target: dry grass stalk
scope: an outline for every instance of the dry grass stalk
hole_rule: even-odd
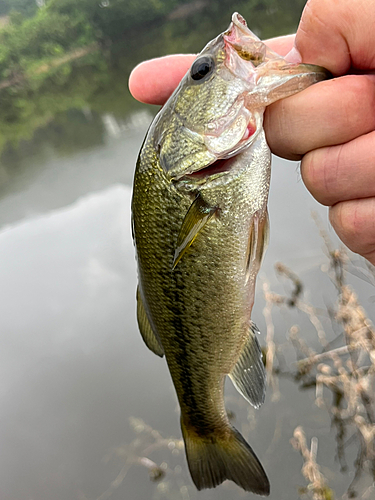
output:
[[[159,465],[147,456],[158,450],[169,450],[174,455],[179,454],[184,448],[182,439],[164,438],[159,432],[148,425],[143,420],[132,417],[129,420],[131,426],[138,437],[126,446],[121,446],[113,449],[104,457],[104,461],[108,462],[114,457],[121,459],[124,463],[122,468],[105,492],[98,497],[97,500],[108,500],[122,484],[128,472],[133,465],[139,465],[147,469],[151,480],[156,482],[162,480],[167,472],[173,472],[165,461]]]
[[[297,427],[294,432],[293,438],[291,439],[291,443],[294,448],[300,452],[303,458],[304,462],[302,469],[302,473],[308,482],[308,486],[304,492],[313,500],[333,500],[333,491],[328,487],[326,478],[324,476],[320,471],[320,469],[316,461],[318,444],[317,438],[312,438],[310,449],[308,448],[305,435],[302,427]]]
[[[285,300],[286,304],[291,307],[295,307],[305,313],[316,330],[320,342],[323,347],[326,347],[328,343],[326,338],[326,334],[322,324],[316,313],[316,309],[311,305],[303,301],[301,297],[304,289],[303,285],[297,274],[291,271],[291,270],[281,263],[275,263],[275,269],[278,274],[283,275],[289,279],[290,279],[294,286],[292,293],[290,298]]]
[[[278,379],[275,375],[273,370],[276,351],[276,346],[274,342],[274,326],[272,316],[272,309],[273,305],[277,299],[277,296],[269,291],[269,284],[266,282],[263,283],[263,291],[266,305],[263,310],[263,314],[266,322],[266,368],[268,384],[272,387],[272,395],[271,397],[272,401],[277,401],[280,397]]]
[[[297,324],[290,329],[289,338],[296,350],[298,361],[295,379],[305,381],[309,376],[309,383],[313,380],[316,386],[316,404],[328,411],[337,430],[337,455],[343,470],[346,470],[345,453],[347,433],[351,432],[350,443],[355,437],[358,444],[358,452],[355,464],[355,474],[347,492],[348,499],[357,496],[356,488],[363,473],[367,468],[375,483],[375,404],[373,396],[375,383],[375,330],[363,307],[359,304],[357,295],[345,281],[345,270],[349,260],[345,250],[333,250],[326,233],[324,235],[330,260],[330,266],[327,271],[337,291],[337,301],[331,316],[344,334],[345,345],[331,350],[316,308],[302,300],[303,285],[297,275],[280,263],[275,269],[293,283],[293,290],[288,298],[267,291],[269,301],[273,298],[273,304],[295,307],[305,313],[314,327],[323,350],[319,353],[314,352],[299,336],[299,329]],[[307,448],[302,431],[298,427],[293,443],[300,450],[305,459],[304,474],[310,482],[308,487],[313,493],[313,500],[331,498],[326,496],[318,496],[325,494],[319,483],[319,477],[310,453]],[[332,396],[332,402],[324,398],[324,388],[329,389]]]

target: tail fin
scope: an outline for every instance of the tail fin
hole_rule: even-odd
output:
[[[227,479],[231,480],[244,489],[260,495],[268,496],[270,492],[270,485],[266,474],[258,459],[248,444],[236,429],[229,427],[225,437],[219,436],[202,437],[191,431],[181,422],[181,426],[184,439],[187,459],[191,477],[198,490],[215,487]]]

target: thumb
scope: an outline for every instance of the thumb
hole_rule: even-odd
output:
[[[375,19],[375,0],[338,0],[334,1],[320,0],[309,0],[304,9],[296,36],[295,43],[296,49],[300,52],[303,62],[316,64],[324,66],[336,76],[342,75],[349,72],[351,68],[359,70],[367,70],[375,69],[375,32],[373,28]]]

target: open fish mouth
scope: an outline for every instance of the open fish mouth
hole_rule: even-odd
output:
[[[250,119],[245,125],[241,138],[238,142],[238,134],[236,141],[231,150],[225,152],[224,156],[220,157],[218,152],[211,149],[211,153],[218,157],[216,160],[201,168],[194,170],[194,165],[189,171],[184,173],[181,177],[175,179],[178,181],[181,180],[201,181],[205,182],[227,174],[233,170],[234,160],[237,155],[252,144],[257,134],[258,129],[254,119]],[[217,141],[225,142],[228,146],[228,136],[231,134],[227,134],[223,141],[223,136],[216,137]],[[213,141],[208,134],[204,139],[207,146]],[[233,135],[239,132],[234,131]]]
[[[213,163],[199,170],[186,175],[183,178],[194,180],[204,180],[208,178],[212,178],[213,176],[217,177],[219,174],[223,174],[228,173],[231,169],[231,159],[219,159]]]
[[[264,109],[275,101],[293,94],[327,77],[327,71],[322,67],[305,64],[292,64],[271,50],[248,29],[245,20],[235,12],[229,29],[206,47],[193,63],[191,70],[186,76],[187,88],[195,88],[195,94],[202,84],[206,90],[202,93],[211,97],[207,102],[212,106],[212,95],[222,96],[222,85],[216,88],[213,77],[216,65],[214,54],[222,54],[217,59],[221,65],[222,81],[227,82],[227,88],[236,80],[235,91],[225,92],[226,98],[225,106],[219,106],[216,113],[206,111],[204,100],[197,121],[190,112],[181,115],[182,108],[176,108],[176,116],[180,117],[173,131],[173,142],[169,125],[163,128],[169,132],[165,136],[162,129],[156,141],[156,149],[159,153],[160,163],[169,180],[175,184],[182,180],[192,188],[194,182],[201,184],[232,173],[236,175],[238,166],[226,161],[249,148],[253,144],[262,128],[262,121]],[[204,123],[204,113],[210,118]],[[199,74],[198,68],[205,74]]]
[[[195,191],[203,186],[208,187],[216,184],[219,182],[225,184],[229,182],[241,172],[246,166],[245,164],[241,164],[238,160],[238,155],[234,155],[229,158],[219,159],[200,169],[186,174],[178,178],[173,180],[174,185],[179,189],[186,191]]]
[[[242,153],[246,149],[251,146],[258,134],[258,130],[252,121],[247,124],[245,129],[241,138],[230,151],[227,151],[221,155],[207,148],[208,155],[212,160],[203,165],[198,161],[197,163],[192,162],[186,170],[180,174],[173,174],[170,178],[174,184],[179,184],[188,181],[199,184],[205,183],[207,181],[215,179],[233,172],[235,160],[238,154]],[[238,170],[238,165],[235,166],[236,170]]]

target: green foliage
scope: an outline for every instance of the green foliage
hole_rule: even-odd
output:
[[[81,0],[78,2],[75,0],[50,0],[48,3],[48,11],[62,14],[75,15],[84,12],[86,21],[94,28],[98,37],[105,39],[115,40],[124,35],[135,26],[147,25],[163,18],[174,8],[184,0],[97,0]]]
[[[9,15],[9,19],[10,23],[14,26],[21,26],[25,19],[25,17],[21,12],[13,10],[11,10]]]
[[[177,16],[168,20],[168,16],[181,6],[192,2],[184,0],[46,0],[46,7],[36,8],[35,0],[1,0],[0,11],[10,14],[10,24],[0,29],[0,148],[7,142],[16,143],[22,139],[31,137],[36,129],[52,121],[55,115],[73,108],[88,107],[101,113],[113,113],[120,118],[136,106],[127,89],[127,79],[132,68],[142,60],[170,53],[199,51],[205,43],[227,27],[234,8],[244,15],[252,29],[262,38],[295,31],[305,0],[238,0],[234,7],[232,0],[209,1],[202,3],[187,15]]]

